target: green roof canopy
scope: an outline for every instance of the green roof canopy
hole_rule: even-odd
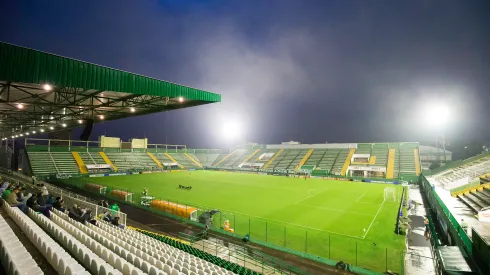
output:
[[[0,137],[9,137],[42,129],[47,132],[59,130],[60,127],[71,128],[87,119],[102,120],[112,120],[126,117],[195,106],[221,101],[221,95],[173,83],[89,63],[0,42]]]

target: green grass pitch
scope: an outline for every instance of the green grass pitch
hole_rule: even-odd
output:
[[[131,190],[135,195],[132,200],[137,201],[144,187],[148,188],[151,196],[197,207],[205,210],[218,209],[223,213],[214,217],[214,225],[222,227],[223,220],[229,220],[236,233],[240,235],[250,234],[252,240],[266,241],[284,247],[338,261],[338,260],[377,271],[394,270],[400,273],[405,237],[394,234],[397,214],[402,188],[394,185],[301,178],[207,171],[187,171],[175,173],[161,173],[125,176],[89,178],[90,182],[101,184],[113,189]],[[396,188],[397,195],[396,201],[384,199],[384,191],[386,187]],[[177,185],[192,185],[192,191],[179,189]]]

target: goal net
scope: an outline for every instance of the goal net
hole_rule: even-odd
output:
[[[384,190],[384,200],[388,202],[396,202],[397,200],[397,189],[393,187],[386,187]]]

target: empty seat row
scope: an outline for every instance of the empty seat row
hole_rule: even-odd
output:
[[[167,244],[130,229],[124,230],[121,229],[108,224],[101,223],[99,229],[101,234],[107,234],[123,240],[132,245],[132,252],[137,254],[141,252],[143,257],[153,257],[156,261],[160,260],[164,265],[164,270],[168,272],[170,270],[176,270],[182,273],[191,275],[196,274],[233,274],[233,272],[224,269],[212,263],[194,256],[179,249],[168,245]]]
[[[52,236],[68,251],[88,270],[93,274],[108,275],[119,275],[123,273],[117,270],[116,270],[97,255],[90,250],[83,244],[79,241],[71,236],[70,234],[42,214],[38,214],[30,208],[29,210],[29,217]],[[136,272],[137,273],[128,273],[133,275],[141,274]]]
[[[62,218],[68,221],[73,225],[96,241],[133,265],[144,273],[151,274],[165,274],[160,269],[155,266],[151,264],[146,260],[132,253],[128,249],[131,247],[126,243],[119,239],[111,238],[107,238],[111,236],[105,236],[97,232],[97,227],[90,228],[90,223],[86,226],[71,219],[65,214],[58,211],[54,210],[55,214],[57,214]],[[140,274],[137,270],[135,274]],[[174,275],[179,275],[177,274],[171,274]]]
[[[76,274],[85,275],[91,274],[82,266],[54,240],[33,221],[18,208],[16,207],[10,207],[7,203],[3,203],[4,208],[9,215],[25,234],[34,245],[47,260],[50,264],[59,274],[64,275]]]
[[[86,250],[92,252],[96,254],[102,259],[115,269],[125,274],[138,274],[143,273],[133,265],[117,255],[105,247],[77,228],[80,224],[76,223],[72,220],[69,222],[64,219],[56,214],[56,213],[61,214],[55,210],[51,218],[53,222],[63,229],[80,242],[84,243],[86,246]],[[117,272],[112,272],[115,274]],[[156,272],[152,274],[157,274]],[[97,274],[101,274],[100,272]]]
[[[17,237],[11,227],[10,227],[2,216],[0,216],[0,260],[5,270],[6,274],[27,274],[31,275],[44,274],[44,273]]]

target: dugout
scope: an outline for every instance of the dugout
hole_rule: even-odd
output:
[[[372,166],[361,166],[355,165],[357,166],[350,165],[347,171],[347,175],[350,176],[355,177],[376,178],[385,178],[386,176],[386,167]]]
[[[161,200],[154,200],[150,202],[150,208],[161,211],[178,216],[195,221],[198,221],[197,211],[198,209],[194,207],[179,204],[167,201]]]

